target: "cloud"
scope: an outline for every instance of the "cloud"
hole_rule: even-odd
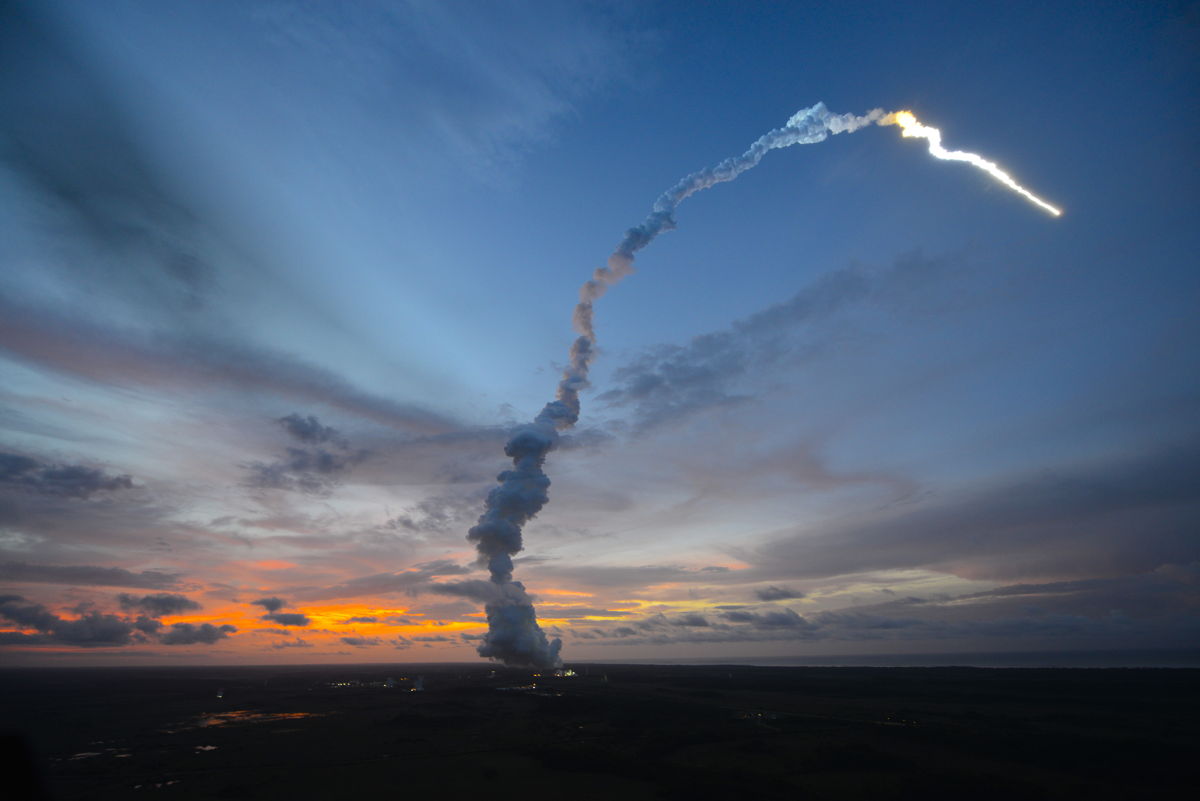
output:
[[[686,346],[662,345],[646,350],[642,355],[613,371],[615,386],[597,397],[611,408],[631,409],[635,429],[641,431],[668,423],[675,423],[706,410],[743,404],[757,395],[737,388],[749,378],[766,375],[777,379],[781,364],[804,359],[811,355],[812,341],[824,333],[813,326],[830,320],[837,312],[872,300],[900,306],[925,286],[943,279],[961,266],[951,257],[928,257],[916,252],[899,257],[886,269],[874,270],[855,265],[826,273],[786,301],[734,322],[728,329],[696,336]],[[808,336],[809,344],[798,337]]]
[[[134,298],[144,301],[151,299],[175,314],[192,305],[212,280],[212,268],[201,256],[201,243],[209,232],[140,142],[134,122],[103,78],[105,71],[79,57],[80,50],[44,23],[46,16],[7,6],[0,36],[0,51],[6,55],[0,74],[0,118],[4,118],[4,164],[21,178],[22,187],[36,202],[36,208],[59,241],[54,254],[66,253],[65,262],[84,290],[121,286]],[[48,259],[43,268],[53,269],[59,265]]]
[[[59,284],[72,308],[61,310],[16,292],[0,304],[0,341],[10,354],[27,363],[107,385],[163,388],[179,391],[232,387],[333,407],[406,432],[447,432],[460,426],[436,410],[364,392],[337,374],[293,356],[249,342],[232,300],[219,292],[256,288],[264,303],[287,293],[285,267],[273,263],[270,244],[254,248],[254,237],[207,210],[213,183],[174,140],[161,140],[161,126],[144,122],[156,109],[147,98],[128,104],[130,85],[105,59],[109,23],[123,30],[117,47],[138,57],[178,35],[190,46],[202,30],[253,44],[209,63],[205,86],[243,68],[267,75],[259,105],[252,87],[233,96],[265,110],[286,91],[285,113],[261,118],[255,129],[285,136],[297,121],[316,138],[343,138],[348,119],[360,145],[333,162],[336,172],[352,175],[383,147],[396,164],[413,154],[403,183],[416,185],[433,165],[481,167],[513,159],[571,113],[571,102],[621,73],[632,38],[612,25],[612,14],[553,4],[503,9],[358,4],[337,16],[301,7],[207,8],[181,16],[129,8],[100,25],[85,16],[60,37],[46,15],[7,4],[0,32],[0,119],[4,119],[4,161],[23,210],[21,234],[44,228],[49,232],[34,250],[41,275],[59,271],[41,284]],[[168,93],[160,100],[184,107],[191,99]],[[140,35],[153,37],[146,48],[125,46]],[[393,198],[399,194],[386,182],[371,188]],[[84,47],[75,42],[80,30],[95,38]],[[189,71],[184,65],[176,76],[186,87]],[[212,54],[192,50],[201,65]],[[397,135],[409,143],[397,150]]]
[[[294,490],[309,494],[320,495],[327,494],[340,482],[342,475],[369,455],[367,451],[350,451],[348,442],[332,428],[322,425],[315,416],[301,417],[295,413],[275,420],[293,437],[303,443],[307,447],[287,447],[285,456],[272,462],[253,462],[244,466],[251,472],[248,485],[261,488]],[[320,447],[324,443],[330,443],[336,450]]]
[[[276,650],[290,648],[306,648],[313,647],[311,643],[298,638],[294,640],[287,640],[271,644],[271,648],[276,649]]]
[[[418,533],[434,532],[439,533],[448,531],[478,516],[482,500],[482,493],[465,491],[460,493],[438,495],[424,498],[408,508],[401,514],[388,521],[387,526],[394,529],[402,529]]]
[[[780,536],[761,548],[738,552],[765,573],[801,577],[822,577],[873,570],[927,568],[975,579],[1085,578],[1146,572],[1164,564],[1190,563],[1200,558],[1200,541],[1193,534],[1200,526],[1200,438],[1185,438],[1169,446],[1107,461],[1040,470],[975,493],[932,498],[888,515],[828,528],[815,535],[809,525],[805,533]]]
[[[0,562],[0,580],[21,583],[38,583],[130,587],[149,589],[165,589],[175,587],[179,581],[179,574],[148,570],[135,573],[124,568],[75,565],[59,566],[32,564],[21,562]]]
[[[55,642],[88,647],[122,645],[129,644],[133,626],[129,621],[110,614],[88,612],[73,620],[60,620],[53,625],[51,633]]]
[[[326,495],[341,481],[341,475],[366,456],[365,452],[347,454],[334,452],[321,448],[297,448],[287,447],[285,457],[272,462],[252,462],[245,466],[251,474],[246,483],[250,486],[266,489],[293,490],[312,495]]]
[[[4,120],[0,165],[12,174],[26,213],[12,230],[12,254],[28,247],[27,260],[38,263],[40,276],[58,291],[38,294],[19,281],[20,272],[6,271],[12,291],[0,292],[0,349],[25,363],[105,385],[204,390],[214,386],[241,387],[313,403],[323,403],[403,431],[432,433],[458,427],[432,410],[363,392],[334,373],[270,348],[256,348],[214,302],[223,283],[244,287],[243,276],[263,266],[244,247],[245,236],[202,212],[189,193],[186,166],[161,164],[163,151],[153,146],[153,135],[122,98],[121,80],[98,59],[90,63],[73,39],[58,34],[46,16],[5,3],[0,35],[0,119]],[[98,479],[89,474],[50,476],[76,486]]]
[[[489,580],[465,580],[434,583],[425,586],[422,590],[431,593],[467,598],[483,603],[498,602],[504,598],[503,591],[497,583]]]
[[[100,647],[128,645],[132,640],[133,626],[131,622],[113,615],[90,611],[73,620],[64,619],[51,612],[43,605],[28,601],[20,596],[0,596],[0,617],[6,618],[19,626],[35,629],[46,637],[42,639],[46,642],[85,647]]]
[[[316,416],[310,415],[303,417],[296,413],[292,413],[276,420],[290,435],[302,442],[309,444],[318,444],[330,442],[337,444],[343,441],[336,429],[321,424]]]
[[[730,622],[748,624],[755,628],[763,629],[786,628],[806,629],[811,627],[809,621],[792,610],[787,608],[780,610],[773,610],[760,613],[745,611],[726,611],[720,617]]]
[[[43,605],[16,595],[0,595],[0,616],[21,627],[35,629],[40,635],[20,638],[9,638],[12,644],[57,644],[85,647],[101,647],[124,646],[148,641],[147,636],[158,638],[159,642],[168,645],[210,644],[237,630],[231,625],[176,623],[164,631],[162,622],[141,615],[134,619],[88,610],[75,619],[65,619],[52,612]]]
[[[275,622],[280,625],[302,627],[310,625],[312,621],[308,616],[302,613],[287,613],[278,611],[288,605],[285,600],[277,597],[272,596],[258,599],[249,603],[261,606],[269,612],[259,619]]]
[[[462,513],[467,515],[473,509],[478,514],[479,499],[487,493],[474,486],[458,491],[464,485],[493,482],[495,475],[495,460],[506,440],[507,429],[497,426],[463,426],[452,430],[430,435],[393,435],[385,433],[371,438],[370,457],[355,466],[356,482],[372,482],[382,486],[393,487],[400,483],[419,485],[442,484],[454,485],[454,491],[440,493],[438,497],[446,504],[463,506]],[[419,526],[424,512],[418,504],[404,510]]]
[[[55,562],[87,556],[91,560],[108,562],[114,554],[127,547],[136,555],[122,560],[124,564],[144,562],[147,545],[153,547],[167,537],[174,539],[193,538],[198,532],[197,527],[179,521],[177,514],[190,495],[186,487],[156,481],[144,488],[93,491],[98,482],[88,478],[86,497],[80,497],[81,485],[77,480],[70,485],[73,496],[64,492],[30,491],[18,485],[0,482],[0,530],[16,531],[32,542],[32,547],[22,547],[19,538],[1,537],[0,556],[9,556],[13,550],[22,550],[21,561]],[[120,582],[105,580],[101,583],[150,588],[170,587],[174,580],[155,586],[152,570],[142,576],[151,583],[126,579]],[[40,568],[30,565],[27,573],[46,575],[61,568]],[[85,580],[85,572],[67,567]]]
[[[265,597],[249,602],[252,604],[261,606],[269,612],[276,612],[288,605],[286,601],[277,597]]]
[[[1143,622],[1200,619],[1200,561],[1188,564],[1165,565],[1141,574],[1044,583],[1017,583],[952,598],[908,599],[881,605],[874,610],[882,614],[893,614],[892,610],[905,609],[902,614],[933,613],[949,618],[1014,617],[1043,614],[1104,619],[1116,614],[1133,618]]]
[[[763,601],[771,601],[804,598],[806,594],[786,587],[781,587],[772,585],[767,587],[754,590],[756,596]]]
[[[208,623],[202,623],[198,625],[187,623],[175,623],[159,638],[164,645],[213,644],[219,640],[227,638],[229,634],[237,631],[236,627],[227,624],[218,626]]]
[[[690,568],[677,565],[568,565],[555,562],[537,565],[538,577],[553,577],[555,585],[599,589],[637,588],[674,582],[721,581],[734,577],[735,572],[726,567],[717,565],[697,568]]]
[[[309,364],[289,354],[228,339],[220,332],[189,331],[177,333],[162,330],[151,340],[126,331],[115,330],[73,313],[69,314],[28,303],[14,303],[0,295],[0,349],[23,362],[105,385],[162,388],[172,390],[204,390],[218,385],[272,393],[285,398],[324,404],[401,431],[431,433],[454,431],[460,425],[425,408],[367,394],[331,372]]]
[[[356,647],[369,647],[383,644],[383,639],[376,637],[363,637],[348,636],[340,638],[341,642]]]
[[[444,625],[444,622],[452,620],[477,622],[477,619],[472,620],[478,613],[479,609],[478,604],[467,600],[457,600],[444,603],[430,603],[426,600],[420,604],[420,610],[424,621],[431,622],[435,625]],[[401,625],[397,618],[392,618],[389,622],[393,625]]]
[[[249,603],[261,606],[269,612],[260,618],[284,626],[294,626],[301,627],[310,625],[312,621],[308,616],[302,613],[287,613],[278,611],[288,605],[286,601],[280,598],[272,596],[258,599]]]
[[[134,486],[129,475],[112,476],[99,469],[80,465],[44,464],[30,457],[12,453],[0,452],[0,486],[19,489],[40,494],[70,498],[86,499],[97,493],[128,489]]]
[[[150,594],[140,597],[123,593],[117,596],[121,607],[126,610],[139,609],[147,612],[156,617],[181,613],[185,611],[202,608],[200,604],[182,595],[165,593]]]
[[[630,611],[609,609],[601,607],[575,606],[547,606],[543,604],[539,604],[540,615],[545,618],[558,619],[575,619],[589,617],[621,617],[635,614]]]
[[[264,35],[273,55],[294,64],[298,54],[320,57],[321,80],[332,80],[354,94],[388,110],[386,134],[404,133],[417,160],[461,163],[477,170],[488,170],[519,157],[531,144],[548,139],[557,121],[571,114],[574,101],[602,86],[625,79],[638,40],[629,27],[615,23],[625,13],[618,7],[606,7],[603,14],[585,5],[533,1],[498,8],[491,5],[356,3],[352,12],[340,14],[335,21],[328,14],[311,13],[298,6],[257,7],[255,21],[271,27]]]
[[[947,647],[937,643],[954,642],[956,648],[1028,649],[1129,649],[1188,643],[1200,636],[1200,567],[1200,563],[1166,566],[1138,575],[1056,582],[1012,584],[974,593],[899,598],[881,603],[822,610],[806,616],[778,606],[733,609],[713,607],[710,614],[689,613],[677,618],[658,613],[627,624],[596,622],[569,631],[574,638],[610,645],[670,646],[682,644],[811,641],[842,642],[883,641],[918,643],[925,649]],[[684,625],[692,615],[708,621],[708,626]]]
[[[0,595],[0,615],[21,626],[30,627],[43,631],[49,631],[60,619],[42,605],[27,601],[23,597],[15,595]]]
[[[425,585],[437,576],[471,573],[471,569],[447,560],[437,560],[419,564],[413,569],[396,573],[379,573],[361,577],[328,587],[299,589],[294,592],[295,596],[307,600],[321,600],[364,596],[403,592],[410,594],[416,594],[426,590]]]

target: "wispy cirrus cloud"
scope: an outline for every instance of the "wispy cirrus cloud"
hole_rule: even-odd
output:
[[[0,297],[0,350],[28,364],[107,385],[182,391],[216,386],[236,387],[274,393],[287,400],[324,404],[401,431],[429,433],[456,429],[458,424],[433,410],[366,393],[336,374],[284,352],[229,339],[217,332],[163,332],[151,338],[137,331],[117,329],[55,309],[11,302]]]
[[[178,574],[152,570],[134,571],[119,567],[80,565],[48,565],[9,561],[0,563],[0,580],[16,583],[32,583],[97,586],[132,587],[148,589],[169,589],[178,586],[182,577]]]
[[[910,597],[877,603],[805,612],[777,607],[715,608],[673,616],[660,613],[622,623],[589,622],[568,631],[574,639],[612,646],[673,646],[750,642],[756,643],[819,642],[835,650],[853,643],[877,641],[893,649],[915,644],[926,650],[949,647],[943,643],[970,643],[1004,650],[1019,642],[1022,647],[1054,649],[1066,638],[1077,648],[1117,648],[1142,647],[1166,641],[1188,642],[1200,633],[1194,612],[1200,609],[1196,565],[1163,569],[1125,577],[1035,584],[1006,585],[982,592],[924,598]]]
[[[780,534],[758,549],[738,548],[735,552],[771,576],[816,577],[886,569],[927,568],[975,579],[1087,578],[1145,572],[1166,564],[1186,564],[1200,559],[1200,545],[1192,535],[1200,521],[1200,441],[1192,437],[1134,456],[1124,455],[1101,462],[1042,469],[974,492],[964,492],[948,498],[932,497],[920,503],[849,524],[831,525],[826,531]]]
[[[780,369],[813,359],[823,353],[831,336],[845,330],[845,323],[837,319],[837,314],[869,303],[894,308],[905,308],[926,289],[942,284],[938,291],[943,294],[965,270],[962,259],[948,256],[930,257],[916,251],[900,257],[884,269],[853,265],[827,272],[786,300],[733,322],[728,328],[697,335],[684,345],[662,345],[648,349],[613,372],[615,386],[597,396],[611,408],[629,412],[633,426],[642,431],[659,426],[678,423],[704,411],[746,403],[761,398],[761,389],[755,385],[767,377],[778,379]]]
[[[423,563],[404,571],[379,573],[358,577],[335,585],[324,587],[300,588],[292,592],[297,597],[308,601],[383,595],[398,593],[415,594],[423,591],[435,577],[450,575],[459,575],[471,572],[472,569],[447,560],[437,560],[432,562]]]

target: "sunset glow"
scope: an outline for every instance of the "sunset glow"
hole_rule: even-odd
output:
[[[933,654],[1110,652],[1178,648],[1197,639],[1200,445],[1195,199],[1193,21],[1174,3],[936,5],[763,3],[381,2],[325,3],[46,0],[0,3],[0,654],[4,666],[470,663],[544,671],[589,662],[733,662]]]

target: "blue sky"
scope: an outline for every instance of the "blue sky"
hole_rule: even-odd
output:
[[[933,160],[921,144],[880,126],[770,153],[754,171],[684,201],[672,230],[638,254],[637,271],[597,304],[598,355],[578,426],[550,458],[551,503],[529,526],[517,570],[570,659],[1173,647],[1195,641],[1198,495],[1196,201],[1197,11],[1184,3],[355,3],[5,3],[0,55],[0,537],[1,648],[24,662],[470,659],[483,625],[477,603],[436,587],[478,571],[465,536],[501,468],[505,433],[548,401],[566,356],[578,286],[678,178],[724,159],[818,100],[835,112],[911,108],[955,147],[991,157],[1066,213],[1055,220],[966,166]],[[281,598],[305,625],[264,623],[262,598]]]

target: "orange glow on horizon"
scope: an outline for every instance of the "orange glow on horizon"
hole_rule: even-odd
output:
[[[542,624],[565,626],[569,626],[582,621],[619,621],[628,620],[627,616],[611,616],[589,615],[580,617],[566,618],[544,617],[538,617],[538,622]]]
[[[296,563],[280,560],[269,559],[248,563],[250,566],[266,570],[278,570],[299,567]]]
[[[410,608],[356,603],[308,605],[301,601],[280,610],[283,614],[304,614],[312,621],[306,626],[286,626],[262,618],[268,611],[245,601],[216,604],[184,614],[157,616],[163,626],[158,635],[166,634],[174,624],[233,626],[237,629],[215,643],[197,643],[164,647],[153,636],[144,641],[88,647],[54,642],[9,643],[10,652],[57,654],[127,653],[133,658],[156,655],[208,659],[208,654],[222,662],[303,662],[316,658],[366,656],[377,659],[382,655],[399,662],[461,655],[471,644],[460,640],[457,634],[486,632],[486,621],[479,619],[433,620]],[[0,634],[39,634],[6,621],[0,625]],[[347,652],[342,637],[357,637],[369,641]],[[132,621],[136,615],[113,609],[118,616]],[[68,622],[81,618],[78,614],[58,616]],[[354,618],[375,618],[375,622],[350,621]],[[414,648],[404,648],[403,640],[412,640]],[[302,641],[307,647],[299,649],[288,647]],[[483,617],[483,612],[467,614],[472,618]],[[148,654],[147,647],[160,653]],[[247,594],[248,599],[259,595]]]
[[[407,607],[381,607],[357,603],[310,606],[301,604],[283,609],[281,613],[305,614],[312,623],[307,626],[284,626],[274,621],[262,619],[266,611],[243,603],[223,606],[187,614],[165,616],[160,619],[167,626],[180,623],[223,625],[229,623],[245,633],[275,629],[285,629],[297,635],[327,635],[340,636],[351,634],[376,636],[422,634],[480,628],[481,622],[423,620],[424,613],[414,611]],[[389,618],[399,618],[409,621],[405,623],[388,622]],[[351,621],[353,617],[377,619],[373,621]]]

